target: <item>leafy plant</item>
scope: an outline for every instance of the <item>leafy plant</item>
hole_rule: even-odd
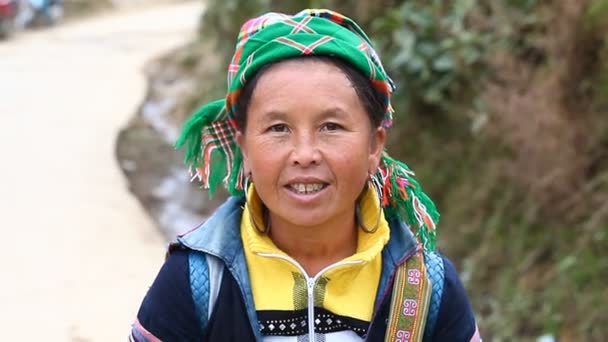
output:
[[[376,41],[379,49],[388,61],[388,68],[401,87],[395,97],[406,111],[416,111],[416,103],[439,107],[445,111],[451,111],[455,107],[462,108],[462,104],[471,108],[475,83],[483,73],[483,56],[490,42],[490,36],[467,26],[467,17],[476,5],[476,0],[458,0],[447,2],[439,0],[432,1],[404,1],[400,5],[386,11],[385,16],[375,19],[372,23],[372,36]]]

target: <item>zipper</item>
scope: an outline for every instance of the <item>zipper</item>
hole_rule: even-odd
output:
[[[354,265],[363,263],[363,260],[342,261],[327,266],[320,271],[313,277],[309,277],[303,267],[294,259],[288,256],[280,254],[264,253],[255,253],[258,255],[264,257],[278,258],[286,261],[295,266],[301,273],[305,277],[307,285],[308,307],[307,309],[308,313],[308,328],[309,342],[315,342],[314,294],[314,289],[317,281],[323,274],[332,269],[343,266]]]
[[[315,327],[314,318],[314,288],[316,281],[315,279],[309,279],[305,272],[304,274],[307,280],[308,306],[307,311],[308,309],[308,327],[309,341],[314,342]]]

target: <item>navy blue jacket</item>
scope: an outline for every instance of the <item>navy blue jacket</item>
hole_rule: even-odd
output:
[[[215,212],[213,216],[200,227],[180,237],[145,297],[138,313],[138,321],[147,331],[163,341],[262,341],[262,336],[259,330],[240,233],[240,220],[242,212],[242,198],[231,198]],[[445,275],[439,313],[431,341],[472,341],[477,336],[475,319],[465,291],[451,262],[442,255]],[[411,231],[398,220],[389,220],[390,230],[390,239],[383,251],[383,266],[376,300],[375,313],[366,337],[366,341],[384,341],[392,289],[392,277],[398,266],[416,251],[416,241]],[[217,300],[204,332],[195,309],[190,282],[189,254],[200,252],[218,258],[227,270],[223,274]]]

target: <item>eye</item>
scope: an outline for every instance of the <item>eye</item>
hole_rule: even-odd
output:
[[[288,128],[286,124],[277,124],[270,126],[268,129],[269,132],[281,133],[289,131],[288,130]]]
[[[336,123],[331,122],[327,122],[329,123],[325,123],[322,127],[322,130],[329,131],[335,131],[343,128],[342,127],[342,126]]]

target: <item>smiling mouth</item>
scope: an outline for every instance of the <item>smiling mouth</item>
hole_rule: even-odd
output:
[[[287,185],[287,188],[297,194],[307,195],[312,194],[319,192],[328,186],[328,184],[324,183],[314,183],[310,184],[298,183],[293,183],[295,184],[291,184]]]

